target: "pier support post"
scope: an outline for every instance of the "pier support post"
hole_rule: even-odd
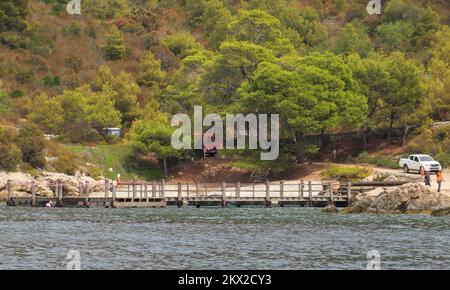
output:
[[[32,195],[31,206],[34,207],[36,206],[36,184],[34,180],[31,183],[31,189]]]
[[[304,182],[302,179],[300,182],[300,191],[299,195],[300,199],[303,199],[304,197]]]
[[[133,202],[134,200],[137,196],[137,193],[135,180],[133,180],[132,188],[133,192]]]
[[[85,186],[85,193],[84,191],[85,197],[85,206],[89,206],[89,198],[90,188],[89,183],[90,182],[86,181]]]
[[[8,205],[12,205],[12,181],[8,179],[7,184],[7,203]]]
[[[349,206],[351,202],[352,196],[352,186],[351,182],[348,182],[347,189],[347,206]]]
[[[161,183],[161,198],[164,199],[165,199],[165,180],[162,180]]]
[[[59,198],[60,206],[62,207],[64,206],[63,202],[64,192],[64,183],[60,183],[59,186],[59,194],[60,194]]]
[[[197,178],[195,182],[196,194],[196,198],[200,197],[199,196],[199,191],[200,191],[198,179]]]
[[[266,204],[266,207],[271,207],[271,203],[270,190],[270,182],[268,181],[266,181],[266,196],[265,200]]]
[[[181,183],[178,183],[178,190],[177,205],[179,208],[182,207],[183,203],[182,196],[182,187]]]
[[[105,198],[108,198],[109,197],[110,185],[110,181],[107,179],[105,179]]]
[[[116,200],[117,191],[117,187],[113,184],[112,185],[112,202],[113,202],[112,206],[114,207],[114,204]]]
[[[56,183],[55,188],[55,194],[57,198],[57,205],[58,207],[62,207],[63,205],[63,188],[61,183],[62,182],[58,180]]]
[[[240,199],[240,182],[237,182],[236,185],[236,199]]]
[[[329,191],[330,205],[333,205],[334,204],[333,199],[333,182],[330,182],[329,185]]]
[[[156,196],[156,181],[152,181],[152,197],[155,198]]]
[[[313,206],[312,193],[312,182],[310,181],[308,181],[308,185],[309,201],[309,206],[311,207]]]
[[[148,184],[146,181],[144,184],[144,197],[146,200],[147,203],[148,201]]]
[[[105,186],[104,190],[105,194],[105,198],[108,198],[109,196],[109,192],[108,194],[109,188],[109,183],[108,179],[105,178]]]
[[[222,207],[226,207],[227,205],[226,189],[226,182],[222,182],[221,186],[222,192]]]

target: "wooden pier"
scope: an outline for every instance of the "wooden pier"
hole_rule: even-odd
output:
[[[355,194],[362,193],[381,187],[399,186],[406,182],[396,182],[342,183],[329,181],[323,182],[302,181],[296,182],[259,183],[245,184],[238,183],[228,184],[224,182],[218,184],[197,182],[189,184],[183,183],[169,184],[164,181],[142,182],[126,182],[116,183],[106,180],[103,192],[92,193],[90,184],[79,184],[79,195],[75,197],[71,196],[65,196],[65,187],[63,183],[57,181],[52,187],[54,197],[41,197],[33,182],[31,186],[31,195],[26,197],[14,196],[12,192],[13,184],[9,180],[7,184],[8,193],[7,204],[11,206],[45,207],[50,201],[57,207],[92,207],[115,208],[162,208],[168,206],[174,206],[181,207],[185,206],[202,207],[210,206],[219,207],[237,207],[254,206],[271,207],[275,206],[284,207],[290,206],[303,207],[322,207],[333,204],[339,207],[347,206]]]

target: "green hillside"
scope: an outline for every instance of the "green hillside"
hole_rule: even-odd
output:
[[[255,113],[280,114],[280,158],[271,162],[259,162],[259,154],[246,150],[233,152],[231,161],[251,167],[278,167],[312,158],[333,144],[325,138],[326,134],[353,131],[359,134],[355,156],[372,145],[375,138],[384,138],[391,144],[401,146],[404,153],[420,150],[434,156],[444,164],[450,163],[450,129],[446,127],[436,130],[431,129],[433,122],[450,120],[450,1],[393,0],[382,2],[382,15],[368,15],[366,8],[368,0],[164,0],[82,0],[81,15],[69,15],[64,8],[69,0],[1,0],[0,9],[0,169],[11,170],[41,168],[74,171],[74,167],[51,163],[58,159],[72,165],[81,156],[96,164],[103,174],[121,173],[124,177],[161,178],[159,171],[145,162],[155,158],[161,162],[161,168],[199,154],[188,150],[175,150],[169,145],[174,128],[170,126],[170,115],[180,113],[192,114],[194,105],[202,105],[205,111],[223,116],[227,113]],[[120,140],[104,134],[105,127],[121,127],[125,138]],[[318,142],[305,137],[312,135],[322,136]],[[52,141],[45,141],[43,134],[52,135]],[[73,144],[50,150],[56,144]]]

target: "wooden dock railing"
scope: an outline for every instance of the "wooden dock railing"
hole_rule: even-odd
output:
[[[300,180],[299,182],[291,182],[241,183],[228,183],[224,182],[218,183],[168,183],[164,181],[138,182],[124,182],[116,183],[106,179],[103,192],[93,192],[93,185],[87,183],[79,183],[79,197],[65,197],[64,190],[64,183],[57,181],[51,185],[55,197],[41,198],[34,181],[31,185],[31,196],[25,197],[14,197],[12,193],[12,181],[7,181],[8,205],[19,205],[42,206],[43,201],[54,200],[57,206],[66,206],[70,202],[86,206],[96,202],[100,205],[128,204],[132,207],[138,207],[144,203],[157,203],[160,208],[162,203],[180,206],[187,204],[198,206],[203,205],[242,205],[263,204],[267,206],[277,204],[281,206],[288,205],[295,205],[308,206],[334,204],[347,204],[351,201],[354,194],[363,193],[381,187],[399,186],[407,182],[361,182],[357,183],[329,181],[316,182]]]

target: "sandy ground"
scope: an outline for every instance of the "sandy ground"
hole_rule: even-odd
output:
[[[340,166],[359,166],[372,168],[375,172],[396,174],[400,173],[404,174],[402,169],[390,169],[382,168],[367,164],[337,164]],[[450,169],[444,169],[443,174],[444,180],[442,184],[442,192],[450,195]],[[305,176],[300,177],[305,180],[321,180],[321,175],[322,170],[316,170]],[[437,184],[436,175],[433,174],[431,177],[431,186],[433,191],[437,192]],[[407,174],[413,176],[420,177],[420,174],[412,172]],[[321,165],[326,166],[326,163],[315,163],[314,166],[319,167]],[[293,182],[296,180],[289,180]]]

